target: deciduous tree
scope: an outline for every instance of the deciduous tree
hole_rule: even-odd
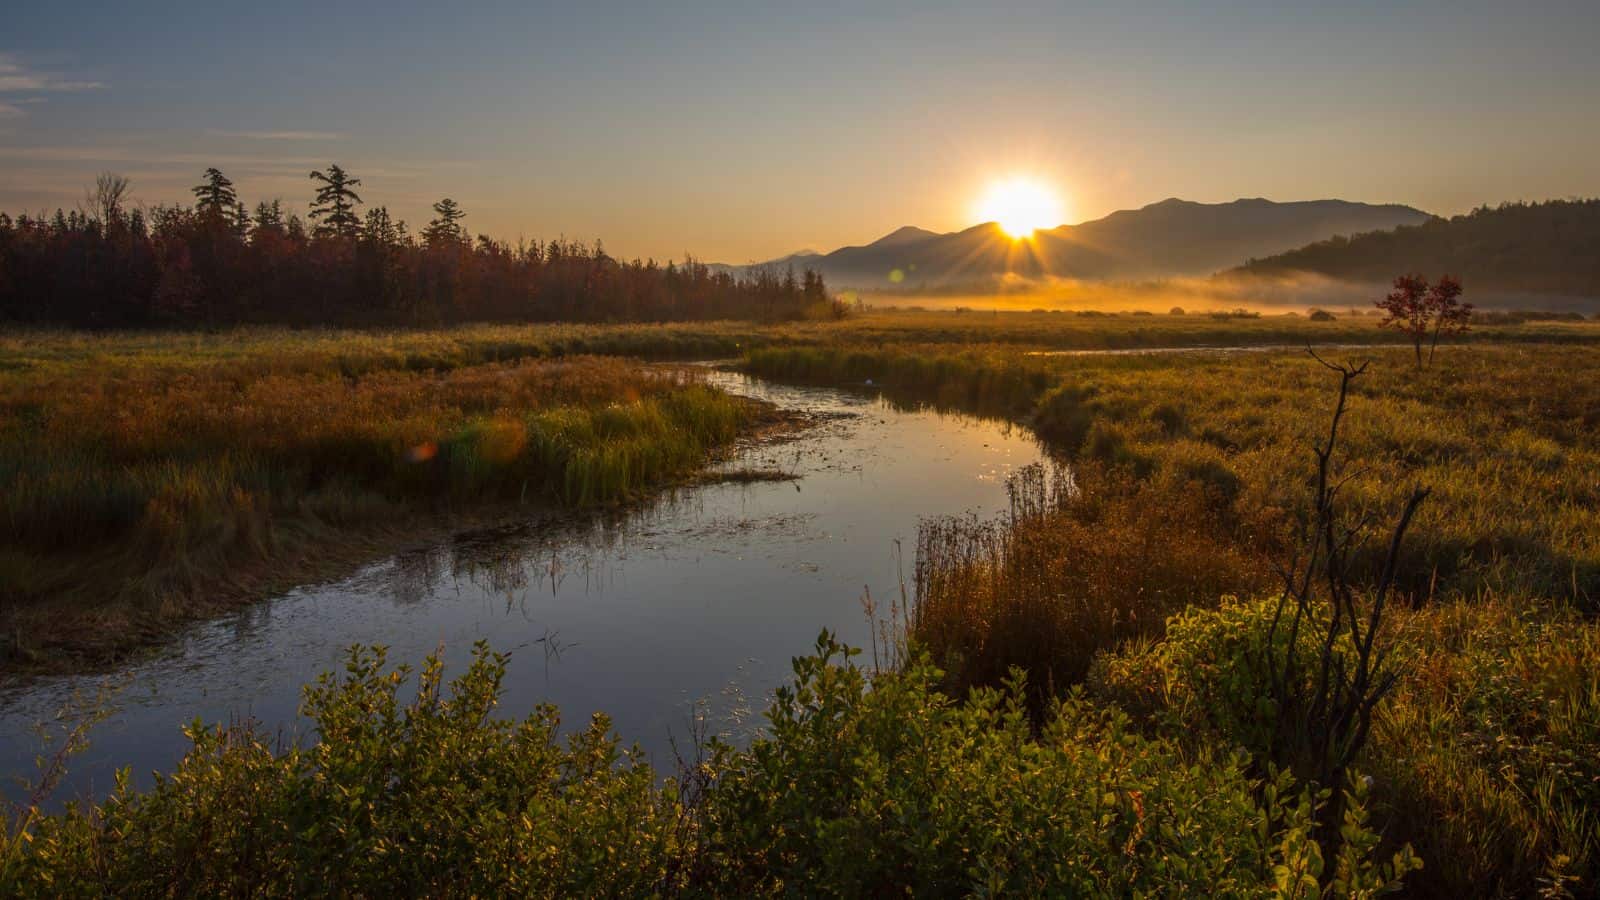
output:
[[[1429,290],[1427,301],[1433,315],[1434,329],[1428,359],[1430,366],[1441,334],[1450,335],[1463,333],[1468,331],[1473,305],[1459,300],[1463,290],[1460,281],[1449,275],[1443,275]]]
[[[1384,316],[1379,327],[1392,327],[1404,333],[1413,344],[1417,369],[1424,366],[1422,344],[1432,336],[1426,363],[1431,364],[1440,335],[1464,333],[1467,329],[1473,305],[1459,301],[1463,289],[1459,280],[1449,275],[1443,275],[1436,284],[1430,285],[1426,278],[1416,274],[1398,276],[1393,283],[1393,288],[1384,299],[1375,304]]]

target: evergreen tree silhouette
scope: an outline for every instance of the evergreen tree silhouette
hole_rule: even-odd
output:
[[[446,198],[432,205],[437,216],[423,230],[422,237],[429,247],[445,246],[454,243],[459,244],[465,241],[465,231],[459,223],[465,213],[453,199]]]
[[[309,214],[317,224],[313,233],[318,238],[336,237],[350,239],[359,235],[362,222],[355,212],[355,206],[363,202],[353,189],[361,183],[359,179],[351,178],[338,164],[330,164],[326,172],[313,170],[309,175],[310,179],[321,183]]]
[[[213,216],[220,219],[231,219],[240,205],[233,183],[218,169],[212,167],[206,169],[203,175],[204,182],[192,188],[192,192],[197,199],[196,210],[205,216]]]

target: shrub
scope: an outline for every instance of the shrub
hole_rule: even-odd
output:
[[[718,892],[736,895],[794,892],[842,896],[1012,894],[1031,896],[1177,895],[1202,891],[1212,896],[1271,895],[1280,880],[1327,873],[1337,892],[1392,888],[1416,862],[1407,852],[1382,865],[1374,864],[1376,837],[1353,819],[1351,833],[1364,836],[1359,848],[1325,872],[1308,835],[1312,801],[1279,776],[1260,787],[1244,774],[1241,759],[1203,751],[1189,757],[1164,741],[1139,736],[1122,715],[1094,708],[1078,694],[1052,705],[1038,733],[1029,724],[1020,672],[1000,689],[981,689],[960,703],[935,690],[941,674],[916,654],[904,670],[875,676],[841,664],[844,650],[824,635],[814,656],[796,661],[794,685],[780,690],[768,715],[771,733],[731,760],[708,800],[706,863],[725,875]]]
[[[420,672],[416,699],[402,705],[398,697],[408,669],[386,669],[383,651],[354,650],[342,681],[325,675],[306,692],[305,709],[320,738],[311,748],[278,747],[249,728],[188,727],[193,747],[174,773],[143,794],[130,788],[124,772],[112,797],[96,808],[43,818],[0,852],[0,894],[99,897],[109,884],[125,896],[213,896],[239,894],[426,895],[545,895],[648,893],[673,886],[671,861],[682,852],[681,812],[671,787],[658,787],[654,771],[611,738],[603,715],[561,741],[556,710],[543,706],[521,723],[493,717],[507,658],[479,643],[469,670],[441,691],[441,662],[432,656]]]
[[[1600,626],[1561,609],[1517,608],[1503,600],[1444,604],[1412,613],[1395,628],[1406,675],[1398,684],[1359,763],[1383,790],[1376,816],[1383,830],[1418,847],[1424,858],[1438,861],[1418,877],[1416,887],[1433,896],[1514,894],[1543,878],[1590,890],[1600,876],[1600,699]],[[1270,632],[1281,644],[1285,633],[1269,629],[1276,600],[1229,600],[1216,610],[1189,609],[1169,620],[1164,639],[1132,644],[1096,659],[1088,681],[1091,694],[1158,725],[1164,733],[1195,735],[1194,741],[1233,743],[1259,758],[1269,747],[1277,716],[1261,649]],[[1315,650],[1302,631],[1303,653]],[[1349,642],[1341,642],[1340,655],[1351,656]]]
[[[520,723],[493,716],[507,659],[479,644],[469,669],[445,690],[437,657],[422,667],[415,700],[399,702],[408,670],[386,668],[382,650],[355,650],[342,680],[326,674],[305,696],[319,739],[312,747],[274,746],[248,729],[188,728],[194,747],[173,775],[140,794],[122,777],[111,799],[95,807],[28,819],[0,834],[0,894],[22,896],[175,895],[537,896],[966,894],[1283,896],[1326,885],[1335,896],[1371,896],[1394,889],[1418,863],[1406,850],[1381,863],[1359,786],[1346,802],[1348,843],[1337,859],[1324,861],[1309,834],[1320,797],[1296,790],[1287,777],[1249,778],[1242,758],[1140,736],[1121,713],[1098,709],[1077,694],[1055,704],[1037,734],[1023,711],[1022,677],[959,702],[935,690],[941,675],[919,654],[903,670],[870,676],[847,662],[852,652],[823,632],[812,655],[794,660],[795,682],[779,690],[768,713],[769,731],[744,752],[714,741],[681,792],[609,737],[604,716],[561,741],[557,713],[545,706]]]
[[[1092,692],[1133,712],[1162,717],[1180,732],[1198,732],[1239,747],[1262,761],[1268,758],[1279,714],[1273,695],[1271,676],[1262,661],[1272,656],[1282,656],[1288,640],[1288,629],[1272,627],[1278,603],[1276,597],[1244,600],[1228,596],[1217,608],[1189,607],[1169,618],[1162,640],[1139,643],[1096,659],[1088,679]],[[1306,626],[1297,637],[1301,652],[1311,657],[1321,651],[1314,636],[1318,629]],[[1351,652],[1347,641],[1336,643],[1336,651],[1347,658]]]

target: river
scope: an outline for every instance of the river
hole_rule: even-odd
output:
[[[130,765],[137,785],[173,767],[188,746],[179,729],[188,721],[224,722],[248,717],[292,739],[307,739],[308,724],[296,715],[302,686],[323,671],[340,669],[352,644],[385,644],[391,662],[417,662],[442,647],[449,673],[459,671],[479,638],[511,656],[501,711],[519,717],[542,701],[557,704],[567,725],[583,725],[595,710],[611,715],[616,732],[669,772],[698,709],[715,730],[739,738],[758,726],[769,692],[789,675],[791,657],[807,652],[823,627],[859,647],[870,643],[863,591],[886,602],[910,581],[917,525],[921,517],[970,511],[987,516],[1005,508],[1007,474],[1042,457],[1041,448],[1028,432],[991,421],[897,408],[865,392],[781,385],[734,373],[712,372],[708,379],[725,390],[806,412],[817,424],[796,434],[744,447],[720,468],[782,470],[794,480],[696,485],[624,513],[575,514],[460,534],[445,542],[399,554],[330,583],[308,585],[187,630],[158,651],[114,673],[38,679],[0,689],[0,773],[28,777],[41,744],[32,727],[108,684],[115,689],[108,716],[91,730],[89,749],[73,758],[59,798],[105,794],[118,767]]]

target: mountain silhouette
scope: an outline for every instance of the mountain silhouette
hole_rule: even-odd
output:
[[[1267,258],[1255,258],[1226,275],[1231,278],[1295,276],[1308,273],[1343,281],[1383,284],[1401,273],[1422,272],[1434,277],[1445,272],[1459,276],[1475,292],[1481,290],[1600,297],[1600,199],[1503,204],[1448,218],[1433,218],[1421,224],[1345,237],[1327,239]]]
[[[794,255],[760,264],[818,269],[834,288],[906,288],[991,283],[1014,275],[1026,278],[1123,279],[1208,274],[1255,258],[1286,251],[1341,234],[1354,234],[1425,222],[1431,216],[1412,207],[1325,200],[1280,203],[1258,198],[1208,205],[1174,198],[1137,209],[1120,211],[1093,221],[1038,231],[1029,240],[1015,241],[993,222],[942,234],[911,226],[902,227],[867,245],[845,247],[823,255]]]

